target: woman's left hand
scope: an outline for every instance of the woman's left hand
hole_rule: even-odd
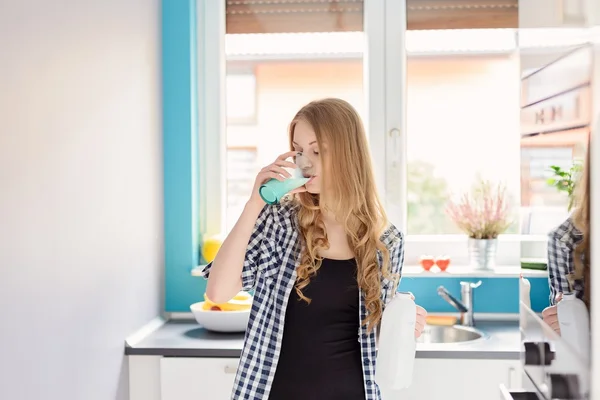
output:
[[[421,335],[424,329],[426,322],[427,311],[422,307],[417,305],[416,308],[416,313],[415,334],[415,338],[419,338]]]
[[[426,323],[427,311],[422,307],[418,305],[416,305],[416,313],[415,334],[415,338],[419,338],[421,335],[424,329]],[[410,293],[413,300],[415,300],[414,294]]]

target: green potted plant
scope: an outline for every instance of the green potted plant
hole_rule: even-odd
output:
[[[575,189],[576,183],[582,168],[581,162],[574,162],[572,166],[568,170],[564,170],[559,166],[554,165],[550,167],[554,175],[547,180],[548,184],[567,194],[568,198],[568,212],[572,209],[574,200],[573,195]]]

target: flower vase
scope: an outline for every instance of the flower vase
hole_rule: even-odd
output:
[[[469,238],[468,243],[468,254],[471,267],[476,270],[487,271],[493,270],[495,266],[498,238],[490,239],[479,239]]]

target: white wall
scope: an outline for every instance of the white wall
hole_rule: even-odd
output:
[[[161,307],[163,265],[160,68],[160,2],[156,0],[1,0],[0,5],[0,373],[0,400],[107,400],[127,398],[127,374],[122,350],[125,337],[157,315]]]

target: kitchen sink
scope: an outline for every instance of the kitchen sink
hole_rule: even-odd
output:
[[[477,340],[484,339],[488,337],[485,333],[475,328],[457,325],[451,326],[442,326],[426,325],[421,336],[417,340],[418,343],[428,343],[432,344],[449,343],[458,343],[471,342]]]

